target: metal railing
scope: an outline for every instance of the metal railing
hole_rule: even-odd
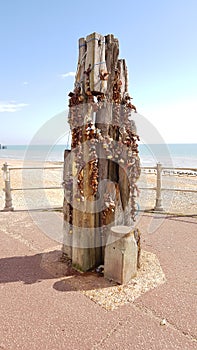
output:
[[[154,211],[160,211],[160,212],[164,210],[162,202],[162,191],[169,191],[182,192],[193,193],[197,193],[197,190],[186,189],[176,188],[168,188],[162,187],[162,175],[166,174],[171,175],[188,175],[188,174],[192,175],[197,176],[197,168],[188,168],[182,167],[184,168],[178,167],[165,167],[160,163],[156,163],[158,164],[154,167],[141,167],[142,170],[153,170],[153,172],[157,174],[156,183],[156,187],[139,187],[139,189],[148,190],[155,190],[156,192]]]
[[[13,205],[12,204],[12,191],[20,191],[39,190],[55,190],[59,189],[63,190],[63,186],[59,186],[35,187],[12,188],[11,186],[10,173],[11,171],[26,170],[51,170],[62,169],[63,172],[63,166],[40,167],[11,167],[6,163],[4,163],[2,168],[3,172],[4,183],[4,187],[3,191],[5,192],[5,206],[3,210],[4,211],[13,211],[14,209]]]
[[[163,211],[162,196],[162,191],[173,191],[184,192],[197,193],[197,190],[186,189],[176,188],[166,188],[162,187],[162,176],[167,175],[165,174],[172,175],[189,175],[187,174],[193,175],[197,177],[197,168],[191,168],[169,167],[165,167],[161,164],[157,162],[157,165],[152,167],[141,167],[141,170],[145,173],[152,173],[156,174],[156,187],[139,187],[139,189],[146,190],[151,190],[156,191],[154,210],[159,212]],[[12,191],[21,191],[38,190],[42,190],[62,189],[63,191],[63,186],[38,187],[20,188],[12,188],[10,178],[10,171],[19,170],[38,170],[36,169],[45,170],[49,170],[62,169],[63,172],[63,166],[39,167],[11,167],[5,162],[2,168],[4,180],[5,204],[3,211],[13,211],[14,209],[12,202]]]

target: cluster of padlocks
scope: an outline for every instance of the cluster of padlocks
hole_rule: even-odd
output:
[[[90,195],[97,199],[97,194],[99,183],[102,179],[100,172],[100,158],[106,159],[106,166],[109,170],[104,173],[109,179],[111,176],[110,171],[114,171],[118,173],[121,167],[127,179],[128,187],[128,192],[130,200],[131,216],[134,221],[136,211],[135,198],[138,192],[136,182],[140,174],[140,164],[138,152],[138,144],[139,138],[136,132],[135,124],[132,120],[132,113],[136,111],[136,107],[132,104],[132,100],[127,91],[127,71],[125,61],[118,59],[118,51],[116,55],[116,61],[112,59],[110,65],[107,56],[109,49],[115,52],[117,45],[116,39],[105,37],[97,37],[94,35],[88,39],[80,39],[78,69],[76,76],[74,91],[69,93],[69,122],[72,134],[71,150],[74,154],[74,158],[75,176],[77,176],[77,188],[75,188],[74,195],[78,202],[83,202],[86,195],[85,186],[91,189]],[[105,218],[108,212],[115,210],[116,204],[109,193],[106,193],[104,201],[105,205],[103,212],[103,218]],[[92,56],[105,57],[106,61],[96,62],[92,62]],[[67,179],[65,183],[65,187],[71,186],[71,180]],[[88,172],[85,172],[86,180],[84,184],[84,168],[88,166]],[[120,187],[122,186],[117,173],[115,177]],[[109,169],[109,164],[115,163],[117,167]],[[91,50],[98,53],[92,55],[91,56]],[[82,55],[80,50],[84,50]]]

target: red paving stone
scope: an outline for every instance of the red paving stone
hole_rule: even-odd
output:
[[[165,224],[160,227],[158,231],[151,235],[147,234],[146,228],[147,221],[151,219],[147,217],[143,224],[142,231],[144,232],[143,236],[145,240],[144,245],[144,249],[150,250],[158,255],[162,268],[168,281],[163,285],[137,299],[135,304],[139,306],[148,308],[161,317],[167,318],[170,323],[176,325],[177,328],[186,333],[197,337],[196,319],[197,311],[197,303],[196,301],[197,283],[196,254],[197,220],[185,218],[165,218]]]
[[[1,246],[0,259],[0,317],[1,321],[0,334],[0,349],[10,350],[19,349],[29,350],[40,349],[54,350],[65,349],[75,350],[79,349],[138,349],[143,350],[177,349],[188,350],[197,348],[197,344],[194,340],[196,336],[196,288],[195,284],[196,270],[195,258],[197,226],[197,220],[190,218],[167,218],[163,221],[163,216],[144,215],[140,219],[138,225],[142,232],[143,249],[156,253],[167,278],[167,282],[155,289],[146,293],[136,300],[134,304],[125,305],[114,311],[107,311],[83,295],[80,291],[66,290],[60,291],[55,287],[61,280],[61,276],[56,277],[51,275],[40,266],[44,250],[57,250],[57,243],[42,233],[26,213],[0,213],[0,242]],[[168,323],[164,326],[160,326],[161,318],[166,318]],[[157,231],[151,235],[148,231],[157,225]],[[43,212],[44,220],[46,220],[46,216]]]

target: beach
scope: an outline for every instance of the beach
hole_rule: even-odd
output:
[[[47,208],[62,207],[63,203],[63,199],[62,176],[62,168],[60,169],[47,170],[37,169],[40,167],[48,167],[61,166],[60,162],[54,163],[42,163],[36,162],[26,163],[24,164],[22,160],[2,159],[0,161],[1,170],[4,163],[7,162],[10,168],[14,168],[33,167],[38,168],[29,170],[27,169],[19,169],[10,170],[10,181],[12,189],[34,188],[51,187],[61,187],[60,189],[43,190],[12,190],[12,198],[13,206],[15,210],[26,209],[38,209]],[[4,198],[5,196],[3,190],[4,186],[3,173],[2,171],[2,176],[0,176],[0,208],[3,208],[4,204]]]
[[[164,174],[162,177],[162,188],[170,189],[173,191],[168,191],[162,190],[162,204],[164,211],[170,213],[186,215],[197,214],[197,192],[195,193],[178,191],[174,191],[174,189],[189,190],[196,191],[197,187],[197,176],[193,175],[174,175]],[[146,210],[153,209],[155,205],[155,199],[156,195],[155,191],[151,190],[140,190],[140,195],[138,201],[141,209]],[[156,174],[142,173],[138,182],[138,187],[156,187]]]
[[[63,162],[44,162],[46,163],[33,162],[24,164],[22,160],[18,160],[1,158],[0,163],[1,168],[6,161],[10,168],[36,167],[36,170],[20,169],[14,169],[10,171],[10,178],[11,188],[14,189],[52,187],[56,187],[56,189],[24,190],[12,190],[12,199],[14,210],[55,208],[62,207],[64,195],[62,186],[63,176]],[[172,174],[164,173],[162,177],[162,187],[165,188],[172,189],[172,191],[162,191],[162,203],[164,212],[186,215],[197,215],[197,193],[183,192],[173,191],[174,188],[178,189],[197,190],[197,175],[177,174]],[[156,174],[147,172],[143,170],[137,184],[140,190],[139,197],[136,199],[138,210],[150,210],[154,208],[155,204],[156,190],[146,190],[142,188],[149,187],[155,188],[156,184]],[[4,186],[3,173],[1,169],[0,184],[0,210],[4,208],[5,202],[5,195],[3,190]],[[49,169],[43,170],[37,168],[42,167],[60,167],[57,169]]]

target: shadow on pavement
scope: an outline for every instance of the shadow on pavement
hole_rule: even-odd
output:
[[[41,282],[45,280],[61,278],[61,280],[57,281],[52,285],[54,289],[61,292],[83,290],[89,290],[97,287],[102,288],[106,288],[112,285],[112,283],[106,280],[100,275],[94,272],[80,273],[72,268],[69,262],[62,262],[61,260],[62,252],[58,250],[54,250],[49,252],[27,256],[20,256],[4,258],[0,259],[0,284],[12,283],[21,281],[25,284],[32,284]]]

